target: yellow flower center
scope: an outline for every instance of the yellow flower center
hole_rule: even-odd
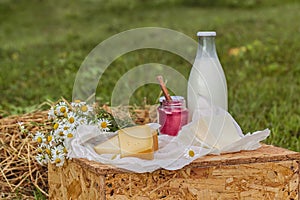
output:
[[[56,158],[55,161],[55,163],[61,163],[61,159],[60,158]]]
[[[68,138],[72,138],[73,136],[73,134],[72,133],[68,133],[67,136]]]
[[[63,131],[60,131],[59,134],[59,136],[64,136],[64,135]]]
[[[66,153],[67,153],[67,151],[66,147],[64,147],[63,152]]]
[[[40,148],[37,149],[38,153],[42,153],[42,149]]]
[[[62,129],[67,130],[70,128],[66,126]]]
[[[55,123],[53,127],[55,131],[59,126],[59,124],[57,123]]]
[[[51,155],[51,150],[49,149],[45,149],[45,152],[49,155]]]
[[[189,150],[188,154],[189,154],[190,157],[194,157],[195,156],[195,152],[193,150]]]
[[[86,105],[83,105],[81,108],[82,113],[83,112],[87,112],[88,108]]]
[[[53,137],[51,136],[53,135],[50,135],[47,137],[47,141],[50,142],[51,142]]]
[[[76,103],[80,103],[82,101],[78,100],[73,101]]]
[[[107,121],[106,123],[105,121],[101,123],[101,128],[107,128]]]
[[[69,122],[72,123],[76,122],[75,121],[74,117],[70,117],[72,118],[69,118]]]
[[[38,143],[42,143],[42,138],[40,137],[38,137],[37,140]]]
[[[60,112],[65,113],[66,112],[66,108],[65,107],[61,107],[60,110]]]
[[[68,113],[66,111],[64,114],[65,119],[66,118],[68,117]]]

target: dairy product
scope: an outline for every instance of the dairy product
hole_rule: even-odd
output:
[[[118,135],[116,135],[108,140],[94,147],[94,150],[99,154],[119,154],[120,152],[119,138]]]
[[[126,157],[136,157],[149,160],[154,158],[154,151],[158,150],[159,146],[158,145],[158,136],[157,132],[146,125],[141,126],[136,126],[119,130],[117,135],[102,143],[94,147],[95,152],[99,154],[121,154],[121,158]]]
[[[204,97],[208,102],[212,104],[220,107],[227,111],[227,86],[225,76],[221,66],[219,62],[216,58],[206,57],[202,57],[200,58],[196,58],[195,62],[192,69],[190,73],[188,84],[188,106],[190,113],[190,120],[195,109],[201,109],[203,105],[199,105],[199,97]]]
[[[120,145],[121,153],[121,157],[126,157],[130,156],[137,157],[144,159],[153,159],[154,157],[153,152],[154,154],[154,147],[153,134],[149,126],[135,126],[137,127],[132,127],[119,130],[118,133]]]

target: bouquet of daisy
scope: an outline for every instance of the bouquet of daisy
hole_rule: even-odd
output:
[[[83,125],[97,125],[102,132],[116,131],[117,127],[111,114],[107,112],[103,109],[100,109],[95,106],[88,105],[86,102],[77,101],[70,103],[66,101],[61,101],[51,108],[48,113],[48,119],[51,120],[52,126],[51,131],[45,132],[41,132],[39,131],[34,134],[34,139],[38,144],[36,160],[37,160],[39,164],[44,165],[49,162],[58,166],[62,166],[68,157],[68,150],[70,146],[70,143],[76,136],[78,126]]]

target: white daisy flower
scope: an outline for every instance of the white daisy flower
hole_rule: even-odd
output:
[[[76,100],[73,102],[71,102],[71,106],[76,109],[82,107],[80,106],[84,105],[85,102],[81,102],[80,100]]]
[[[77,113],[71,112],[69,112],[68,115],[67,120],[67,124],[69,124],[69,127],[75,127],[78,123],[78,118],[76,114]]]
[[[44,151],[42,146],[38,146],[36,150],[37,150],[38,154],[40,154]]]
[[[56,142],[60,142],[64,140],[66,133],[67,135],[67,130],[62,129],[64,128],[59,128],[61,129],[58,129],[54,131],[53,130],[54,141]]]
[[[24,133],[28,130],[26,130],[23,122],[17,122],[17,123],[19,126],[21,133]]]
[[[67,133],[66,131],[66,135],[65,133],[63,144],[64,142],[64,146],[68,148],[71,141],[74,139],[75,135],[74,136],[75,131],[71,132],[72,131],[68,131]]]
[[[72,140],[64,140],[63,143],[64,148],[65,146],[65,151],[68,152],[69,152],[70,148],[70,144],[71,142],[70,141]],[[66,152],[66,154],[67,154],[67,153]]]
[[[67,148],[65,149],[69,150],[70,144],[72,140],[76,137],[75,133],[77,133],[75,131],[71,132],[70,131],[66,133],[65,138],[63,142],[63,145]]]
[[[110,130],[109,127],[111,124],[109,120],[105,119],[101,118],[103,119],[99,119],[97,123],[101,131],[108,132]]]
[[[195,157],[196,155],[195,151],[191,148],[187,148],[185,151],[184,157],[188,159]]]
[[[69,140],[74,138],[74,132],[70,132],[70,131],[66,133],[65,138],[65,139]]]
[[[65,159],[65,158],[64,154],[57,154],[53,155],[53,156],[51,160],[51,163],[55,164],[57,166],[63,166]]]
[[[52,156],[52,148],[51,147],[53,146],[49,145],[45,145],[44,148],[44,154],[48,156],[50,159]]]
[[[61,130],[65,131],[67,130],[74,129],[75,126],[76,128],[76,124],[72,123],[72,125],[67,118],[62,118],[64,119],[61,119],[54,124],[53,128],[56,132],[56,130]]]
[[[78,125],[84,125],[89,124],[89,122],[87,118],[83,117],[78,117],[77,120]]]
[[[64,118],[56,122],[58,125],[58,129],[61,129],[66,130],[70,129],[70,123],[69,123],[67,118]]]
[[[54,123],[53,126],[53,130],[57,130],[57,129],[61,128],[60,125],[60,123],[58,121]]]
[[[46,165],[47,164],[49,160],[48,156],[47,156],[43,154],[38,154],[36,157],[37,162],[41,165]]]
[[[68,151],[66,147],[63,147],[63,151],[66,156],[68,155]]]
[[[66,117],[66,115],[68,112],[68,107],[66,103],[62,101],[63,102],[59,102],[55,107],[54,115],[55,114],[58,116],[62,116]]]
[[[22,122],[17,122],[17,123],[21,129],[22,126],[24,128],[23,124],[24,126],[24,123]]]
[[[50,107],[52,108],[48,111],[48,119],[55,119],[56,117],[54,109],[54,107]]]
[[[83,102],[79,108],[78,107],[78,111],[80,114],[87,115],[91,114],[93,111],[93,107],[89,105],[84,102]]]
[[[61,145],[59,145],[55,147],[51,150],[52,155],[54,156],[55,155],[64,154],[64,147]]]
[[[35,141],[36,141],[40,144],[47,142],[46,141],[45,135],[41,132],[39,131],[38,130],[35,134],[34,138],[32,139]]]
[[[49,135],[48,134],[46,140],[48,144],[52,144],[55,140],[55,138],[53,134],[53,131],[51,131]]]
[[[41,143],[38,144],[38,148],[39,152],[41,148],[44,152],[45,147],[48,145],[46,142],[45,142]]]

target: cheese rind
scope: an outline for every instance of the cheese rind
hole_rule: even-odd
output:
[[[157,151],[159,149],[158,142],[158,135],[157,131],[153,131],[155,132],[152,132],[153,136],[153,143],[154,151]]]

